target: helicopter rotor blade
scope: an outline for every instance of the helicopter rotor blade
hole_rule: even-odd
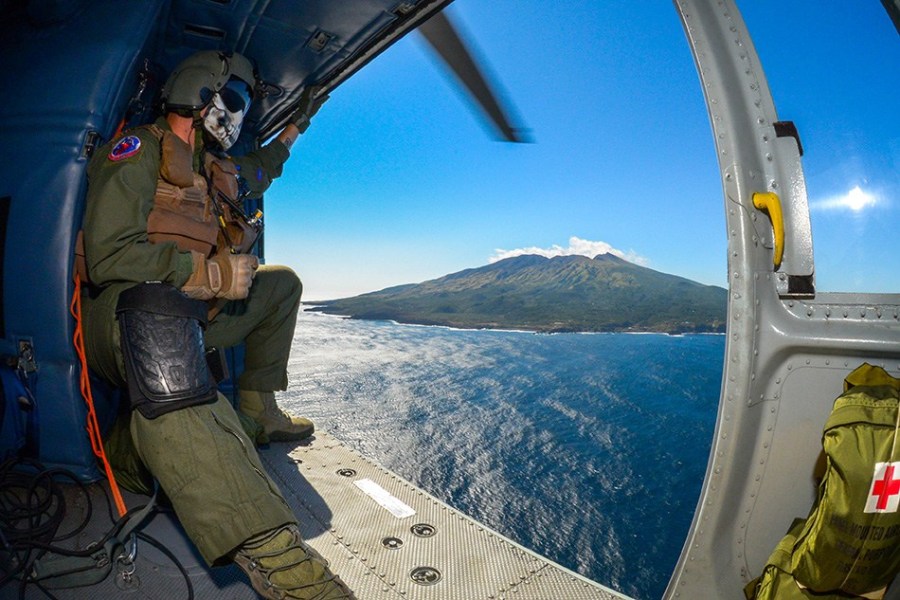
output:
[[[469,92],[501,134],[506,141],[519,142],[527,141],[524,130],[513,126],[497,95],[494,91],[450,20],[444,13],[440,12],[431,17],[418,28],[420,32],[428,43],[447,65]]]
[[[882,0],[883,4],[894,24],[899,34],[900,32],[900,0]]]

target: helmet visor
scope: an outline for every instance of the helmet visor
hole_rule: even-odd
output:
[[[234,113],[240,112],[245,113],[248,109],[252,99],[250,87],[243,81],[236,79],[231,79],[219,92],[222,102],[229,112]]]

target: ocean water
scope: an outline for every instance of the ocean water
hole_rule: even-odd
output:
[[[347,319],[301,311],[290,361],[288,392],[279,397],[284,405],[432,494],[514,540],[583,575],[641,600],[661,597],[679,554],[698,498],[711,441],[720,386],[725,337],[716,335],[542,334],[495,331],[469,331]]]

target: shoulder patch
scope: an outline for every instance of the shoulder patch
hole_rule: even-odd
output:
[[[141,146],[141,139],[133,135],[124,136],[119,142],[117,142],[108,155],[108,159],[112,161],[118,161],[126,159],[136,155],[140,152]]]

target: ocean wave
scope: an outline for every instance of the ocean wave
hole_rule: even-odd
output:
[[[289,366],[289,390],[279,397],[286,406],[455,507],[513,539],[582,574],[638,598],[660,597],[678,556],[696,504],[711,439],[720,384],[724,339],[720,336],[685,336],[614,334],[583,336],[463,330],[332,318],[304,311],[300,316]]]

